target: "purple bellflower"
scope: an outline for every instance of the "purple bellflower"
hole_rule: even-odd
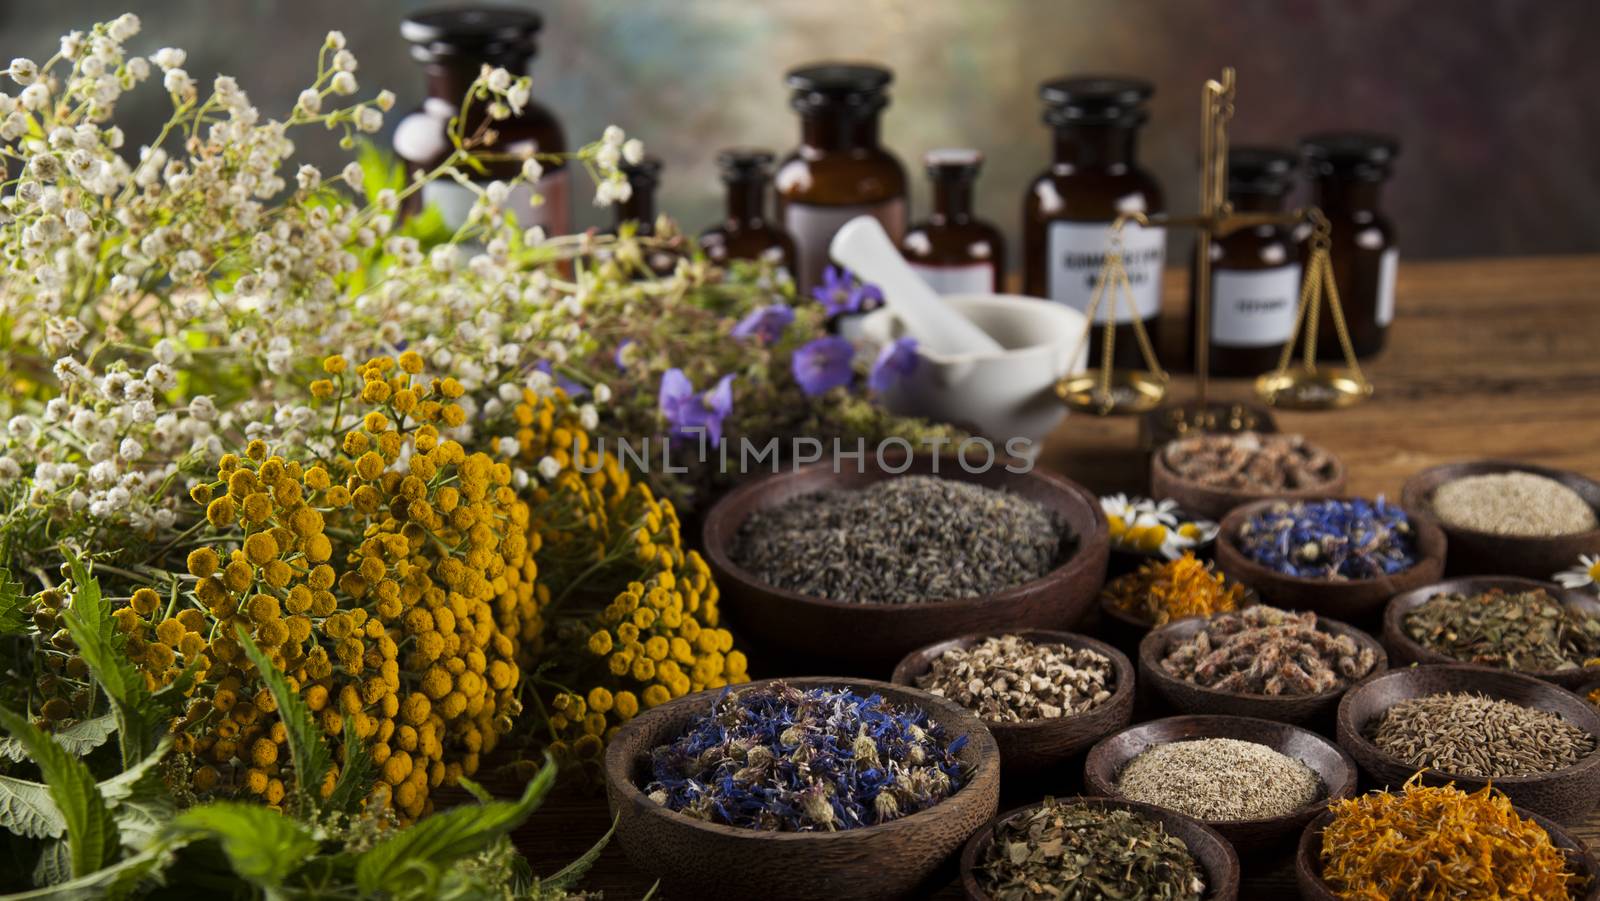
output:
[[[893,386],[896,382],[912,373],[918,365],[917,344],[916,339],[909,337],[902,337],[885,346],[879,353],[870,370],[868,378],[868,386],[870,390],[881,393]]]
[[[779,340],[786,329],[795,319],[795,314],[792,308],[785,304],[780,303],[762,307],[749,313],[735,325],[731,334],[737,338],[757,337],[764,344],[773,344]]]
[[[793,376],[807,397],[816,397],[834,388],[849,385],[853,378],[852,362],[854,355],[854,348],[848,340],[835,336],[825,336],[813,340],[797,349],[792,358],[791,365]]]
[[[712,447],[721,445],[723,420],[732,413],[733,397],[731,387],[734,375],[724,375],[710,391],[697,392],[688,378],[681,369],[673,368],[664,373],[659,391],[659,409],[669,425],[669,436],[673,441],[698,440],[702,434]]]

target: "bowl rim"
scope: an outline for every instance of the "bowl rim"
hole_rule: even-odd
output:
[[[1258,701],[1266,703],[1289,702],[1304,704],[1327,702],[1338,698],[1365,679],[1389,671],[1388,653],[1380,641],[1369,633],[1341,620],[1310,611],[1285,610],[1290,613],[1312,612],[1316,619],[1316,628],[1331,633],[1349,635],[1358,645],[1375,650],[1376,657],[1373,667],[1366,673],[1335,688],[1313,694],[1295,695],[1270,695],[1228,691],[1188,682],[1165,671],[1162,665],[1164,657],[1157,657],[1158,635],[1161,641],[1167,641],[1175,627],[1198,629],[1221,613],[1205,617],[1195,616],[1174,620],[1150,630],[1140,641],[1138,655],[1141,671],[1147,666],[1152,675],[1151,681],[1178,685],[1185,689],[1219,699]],[[1324,624],[1333,625],[1333,629],[1323,629]]]
[[[867,836],[897,832],[915,828],[905,824],[923,824],[949,809],[946,804],[962,797],[970,799],[978,788],[979,776],[986,770],[994,775],[983,774],[983,780],[994,779],[998,791],[999,753],[993,737],[979,718],[952,702],[912,687],[850,676],[799,676],[762,679],[737,685],[691,693],[644,711],[619,727],[618,735],[606,744],[602,765],[606,785],[619,793],[619,803],[635,804],[643,814],[665,818],[667,822],[727,838],[756,841],[822,841],[845,842]],[[982,767],[960,789],[930,807],[890,821],[849,829],[826,831],[765,831],[699,820],[652,801],[630,776],[634,761],[624,757],[619,739],[626,731],[643,731],[649,721],[663,719],[677,710],[714,702],[726,690],[737,692],[778,682],[814,687],[843,687],[858,691],[865,686],[874,694],[884,688],[921,695],[917,702],[932,718],[937,708],[941,716],[940,722],[950,728],[948,720],[968,719],[977,728],[964,731]]]
[[[883,615],[916,615],[916,611],[942,611],[975,609],[1017,600],[1093,567],[1101,547],[1109,553],[1108,523],[1096,497],[1081,484],[1034,465],[1022,472],[1000,471],[1020,480],[1036,480],[1053,492],[1088,507],[1094,527],[1091,533],[1071,535],[1077,542],[1069,556],[1041,576],[987,595],[893,603],[838,600],[805,594],[770,584],[732,559],[730,553],[731,541],[750,513],[734,522],[730,511],[748,498],[757,498],[790,481],[824,468],[827,464],[819,462],[753,479],[723,496],[706,512],[701,529],[703,553],[711,566],[747,588],[757,588],[789,603],[833,610],[885,612]],[[874,462],[860,474],[870,484],[922,473],[910,470],[920,461],[935,457],[953,464],[957,472],[968,474],[951,455],[912,455],[906,459],[910,466],[900,473],[889,473]],[[728,535],[729,542],[710,541],[711,532],[720,529]],[[753,504],[751,513],[774,505]],[[929,475],[934,478],[950,478],[942,473]],[[829,490],[825,484],[813,490]],[[858,475],[852,471],[835,475]],[[997,465],[1005,460],[997,457]]]
[[[1323,793],[1312,802],[1280,815],[1249,819],[1214,820],[1202,819],[1172,808],[1167,808],[1213,828],[1232,829],[1293,821],[1324,808],[1332,801],[1351,796],[1357,789],[1359,782],[1359,766],[1349,752],[1332,739],[1299,725],[1257,717],[1221,714],[1184,714],[1132,724],[1099,740],[1088,752],[1085,763],[1085,788],[1098,790],[1098,780],[1093,777],[1090,762],[1107,756],[1110,741],[1125,734],[1156,726],[1175,722],[1215,727],[1217,734],[1181,739],[1187,742],[1204,738],[1233,738],[1236,731],[1226,727],[1240,725],[1267,726],[1301,734],[1335,753],[1345,771],[1342,783],[1337,786],[1326,784],[1310,763],[1264,743],[1246,739],[1238,739],[1263,745],[1312,769],[1323,784]],[[1115,784],[1107,784],[1108,797],[1131,800],[1117,790]],[[1179,741],[1150,742],[1149,747]],[[1097,784],[1088,785],[1092,778]]]
[[[1110,659],[1117,686],[1106,700],[1089,709],[1072,715],[1049,719],[1044,718],[1012,722],[987,719],[970,710],[990,731],[1000,729],[1015,734],[1035,733],[1082,721],[1086,718],[1112,710],[1120,700],[1130,699],[1136,690],[1136,667],[1125,653],[1103,640],[1080,633],[1057,630],[1029,629],[1001,629],[968,633],[928,644],[907,653],[895,666],[889,680],[890,684],[905,685],[929,693],[913,681],[901,682],[902,670],[908,667],[915,657],[938,649],[939,653],[990,637],[1016,635],[1037,643],[1044,641],[1067,644],[1095,651]],[[906,672],[904,677],[913,680],[918,675]]]
[[[1417,548],[1421,552],[1423,542],[1420,532],[1429,531],[1437,533],[1440,552],[1437,556],[1424,554],[1406,568],[1383,576],[1358,579],[1330,580],[1286,574],[1259,563],[1245,554],[1236,541],[1236,533],[1249,517],[1275,503],[1306,503],[1336,500],[1367,500],[1370,504],[1374,499],[1356,496],[1316,495],[1318,496],[1264,498],[1235,507],[1223,518],[1218,536],[1218,552],[1225,546],[1239,561],[1245,572],[1251,575],[1259,574],[1295,587],[1312,587],[1327,590],[1351,589],[1376,584],[1384,580],[1401,580],[1415,575],[1421,568],[1436,563],[1442,566],[1448,550],[1447,537],[1438,523],[1431,518],[1421,517],[1416,511],[1397,503],[1391,504],[1406,514],[1408,522],[1418,529]],[[1248,577],[1239,581],[1252,582]]]
[[[1472,538],[1500,542],[1522,549],[1546,546],[1553,542],[1600,541],[1600,524],[1591,529],[1558,535],[1535,536],[1523,535],[1505,535],[1447,523],[1432,510],[1433,493],[1444,484],[1474,475],[1488,475],[1519,471],[1541,476],[1561,483],[1570,489],[1569,480],[1584,483],[1596,494],[1600,494],[1600,481],[1576,471],[1498,458],[1477,458],[1469,460],[1438,464],[1419,470],[1406,479],[1401,488],[1401,499],[1409,514],[1412,509],[1430,519],[1448,534],[1458,533]],[[1467,470],[1426,490],[1422,486],[1426,479],[1444,470],[1459,469]],[[1580,495],[1600,523],[1600,507]]]
[[[1168,463],[1167,454],[1172,446],[1182,441],[1192,440],[1203,435],[1191,435],[1176,437],[1157,447],[1151,455],[1152,471],[1160,469],[1162,476],[1189,489],[1210,493],[1220,498],[1236,500],[1235,506],[1259,500],[1286,498],[1294,499],[1326,497],[1346,483],[1350,471],[1341,458],[1323,445],[1309,440],[1300,432],[1256,432],[1262,437],[1298,438],[1302,444],[1312,447],[1326,454],[1333,461],[1334,473],[1326,481],[1313,486],[1291,489],[1235,489],[1209,485],[1180,474]]]
[[[1405,620],[1408,614],[1438,595],[1452,592],[1467,593],[1481,593],[1494,588],[1515,589],[1519,591],[1543,590],[1564,606],[1586,608],[1585,612],[1592,617],[1600,619],[1600,598],[1550,582],[1510,575],[1478,575],[1447,579],[1397,594],[1386,605],[1383,617],[1383,633],[1385,638],[1395,641],[1424,664],[1459,664],[1477,666],[1492,670],[1533,676],[1542,680],[1588,672],[1594,680],[1600,681],[1600,667],[1579,667],[1575,670],[1536,670],[1513,668],[1493,664],[1465,661],[1436,650],[1412,638],[1405,629]],[[1470,589],[1460,586],[1472,585]]]
[[[1227,870],[1218,879],[1222,889],[1237,891],[1240,877],[1240,865],[1237,849],[1208,823],[1175,810],[1122,797],[1081,794],[1064,796],[1050,796],[1001,811],[981,826],[966,840],[958,857],[958,876],[955,885],[965,890],[975,887],[981,890],[976,878],[977,858],[980,849],[993,843],[995,829],[1007,821],[1052,802],[1087,802],[1097,805],[1130,810],[1154,819],[1164,816],[1186,821],[1217,842],[1225,853],[1221,861]],[[1197,853],[1185,842],[1185,848],[1207,876],[1212,875]],[[1217,886],[1208,884],[1205,899],[1218,896]],[[992,897],[986,892],[981,892],[981,897]]]
[[[1584,773],[1600,768],[1600,711],[1581,696],[1552,683],[1523,673],[1468,664],[1425,664],[1394,669],[1372,676],[1353,686],[1340,701],[1337,716],[1343,748],[1346,739],[1363,753],[1398,768],[1425,772],[1433,777],[1468,784],[1490,783],[1501,788],[1543,784],[1555,779]],[[1373,717],[1357,724],[1347,708],[1353,706],[1360,692],[1375,690],[1374,686],[1386,679],[1414,679],[1417,672],[1453,671],[1471,678],[1500,678],[1523,682],[1539,691],[1569,696],[1587,711],[1589,723],[1574,722],[1564,715],[1559,718],[1584,730],[1596,739],[1597,748],[1573,764],[1543,773],[1527,775],[1487,777],[1454,772],[1431,767],[1417,767],[1381,749],[1366,736],[1364,727]],[[1449,690],[1457,692],[1478,692],[1502,700],[1495,692],[1480,685],[1464,684]],[[1342,728],[1347,719],[1351,721],[1351,729]],[[1392,704],[1380,711],[1378,715],[1388,712]]]

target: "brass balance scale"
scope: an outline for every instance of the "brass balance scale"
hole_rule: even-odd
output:
[[[1100,415],[1145,414],[1146,434],[1176,436],[1191,432],[1270,430],[1270,414],[1254,405],[1213,401],[1208,396],[1212,280],[1210,249],[1212,242],[1238,230],[1263,224],[1310,225],[1311,254],[1304,274],[1293,329],[1275,370],[1255,379],[1255,393],[1267,405],[1284,409],[1319,410],[1347,407],[1371,396],[1373,389],[1361,371],[1349,337],[1329,258],[1330,224],[1319,208],[1309,207],[1285,213],[1236,213],[1226,195],[1228,147],[1227,126],[1234,112],[1235,71],[1225,67],[1219,80],[1207,80],[1202,96],[1202,170],[1199,213],[1192,216],[1149,215],[1137,212],[1123,214],[1113,223],[1104,260],[1086,315],[1085,328],[1071,359],[1077,359],[1090,341],[1101,304],[1109,304],[1103,327],[1099,370],[1068,376],[1057,383],[1057,394],[1070,408]],[[1143,226],[1156,224],[1197,228],[1195,310],[1196,395],[1191,401],[1164,405],[1169,379],[1135,308],[1131,285],[1123,261],[1123,231],[1130,222]],[[1113,368],[1118,302],[1127,304],[1145,369]],[[1327,305],[1346,365],[1341,368],[1319,367],[1315,358],[1322,305]],[[1301,365],[1293,366],[1297,346],[1303,346]]]

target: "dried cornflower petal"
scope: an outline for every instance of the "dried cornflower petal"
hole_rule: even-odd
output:
[[[1109,699],[1116,688],[1114,666],[1109,658],[1089,648],[1074,648],[1058,642],[1034,642],[1015,634],[986,638],[969,648],[951,648],[933,660],[929,672],[917,678],[918,687],[968,708],[987,721],[1010,723],[1041,719],[1054,719],[1086,712]]]
[[[1204,434],[1177,440],[1167,445],[1163,453],[1166,464],[1176,475],[1209,487],[1263,493],[1304,490],[1331,484],[1338,470],[1334,460],[1326,451],[1305,442],[1302,436],[1242,432],[1231,434]]]
[[[1359,645],[1348,635],[1338,635],[1318,629],[1316,615],[1311,612],[1293,613],[1262,604],[1212,617],[1203,629],[1170,651],[1160,664],[1166,673],[1196,685],[1236,693],[1275,696],[1310,695],[1333,690],[1365,676],[1376,665],[1376,651]]]
[[[1265,567],[1290,576],[1335,581],[1366,579],[1397,573],[1417,563],[1413,529],[1404,511],[1379,497],[1374,503],[1358,498],[1272,504],[1243,523],[1238,534],[1238,549],[1248,558]]]
[[[1597,737],[1552,713],[1479,694],[1449,692],[1404,700],[1389,708],[1368,727],[1368,736],[1380,750],[1416,767],[1481,778],[1495,778],[1537,775],[1572,766],[1596,751]]]
[[[1181,839],[1166,832],[1161,823],[1137,811],[1047,798],[1042,805],[999,824],[976,869],[980,886],[994,901],[1099,901],[1106,898],[1148,899],[1152,901],[1198,901],[1206,890],[1203,872]]]
[[[1102,597],[1115,608],[1155,625],[1190,616],[1205,616],[1237,609],[1248,601],[1248,592],[1242,584],[1231,582],[1188,552],[1174,561],[1147,563],[1136,572],[1113,579],[1102,590]]]
[[[1543,589],[1510,593],[1498,588],[1475,594],[1439,593],[1407,612],[1404,621],[1405,634],[1423,646],[1463,662],[1537,672],[1548,672],[1600,665],[1600,618],[1589,615],[1576,606],[1569,607]]]

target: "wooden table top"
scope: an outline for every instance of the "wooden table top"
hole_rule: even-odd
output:
[[[1405,263],[1398,274],[1397,309],[1385,352],[1363,365],[1377,392],[1365,404],[1333,413],[1276,413],[1280,431],[1301,433],[1341,456],[1348,469],[1350,494],[1397,496],[1406,476],[1438,463],[1481,458],[1507,458],[1600,475],[1600,256]],[[1073,414],[1048,441],[1040,461],[1099,492],[1146,490],[1146,456],[1137,452],[1137,420]],[[576,858],[606,831],[611,820],[603,798],[565,792],[551,799],[514,837],[536,873],[549,875]],[[655,878],[634,868],[613,844],[605,852],[581,887],[604,892],[609,901],[643,898]],[[1261,873],[1246,869],[1243,898],[1271,899],[1294,896],[1292,871],[1283,864]],[[1215,398],[1252,400],[1248,379],[1213,382]],[[1571,832],[1600,849],[1599,813]],[[1166,285],[1169,302],[1186,303],[1183,275],[1172,271]],[[1170,398],[1192,397],[1192,378],[1175,377]],[[1180,310],[1169,311],[1175,333]],[[961,897],[952,887],[937,897]]]

